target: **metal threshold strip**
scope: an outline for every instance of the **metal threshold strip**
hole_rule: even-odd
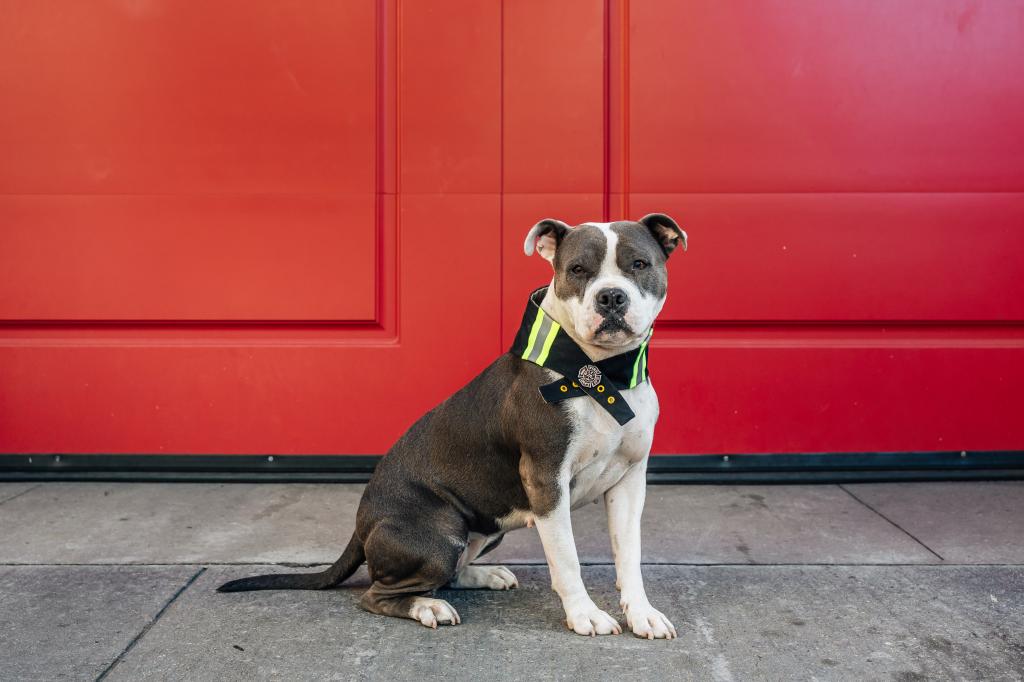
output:
[[[798,483],[1024,479],[1024,451],[931,452],[684,455],[655,455],[649,460],[648,477],[649,483]],[[355,455],[176,455],[154,454],[0,454],[0,481],[304,482],[366,482],[381,456]]]

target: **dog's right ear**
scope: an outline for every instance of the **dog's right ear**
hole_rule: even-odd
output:
[[[566,235],[572,228],[564,222],[553,219],[544,219],[535,224],[527,234],[524,244],[524,251],[527,256],[532,255],[535,249],[548,261],[553,261],[556,249]]]

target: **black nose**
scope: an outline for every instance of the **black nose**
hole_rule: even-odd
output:
[[[626,294],[623,290],[616,288],[607,288],[599,291],[596,296],[595,303],[598,311],[605,314],[612,313],[621,313],[628,307],[628,298]]]

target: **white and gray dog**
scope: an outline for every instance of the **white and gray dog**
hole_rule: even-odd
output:
[[[625,622],[635,635],[651,639],[676,637],[672,622],[650,604],[642,582],[640,531],[648,456],[659,411],[658,398],[647,376],[647,342],[667,296],[666,259],[679,246],[686,248],[686,235],[669,216],[653,213],[636,222],[586,223],[573,227],[556,220],[542,220],[529,231],[524,245],[527,256],[536,251],[553,265],[552,284],[531,295],[516,344],[467,385],[418,420],[381,460],[360,501],[354,534],[338,561],[322,573],[280,574],[231,581],[218,589],[225,592],[264,589],[322,589],[340,585],[365,561],[372,583],[359,602],[369,612],[416,620],[429,627],[460,624],[460,616],[448,602],[431,596],[438,587],[509,589],[519,584],[506,567],[473,565],[473,561],[497,546],[506,532],[535,524],[542,541],[554,590],[560,595],[568,627],[580,635],[619,634],[620,622],[594,604],[583,583],[570,520],[570,511],[604,496]]]

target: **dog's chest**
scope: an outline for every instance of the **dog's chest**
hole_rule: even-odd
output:
[[[573,423],[573,436],[568,446],[563,471],[569,479],[571,507],[575,508],[594,501],[621,479],[630,466],[640,461],[648,454],[659,409],[656,393],[649,382],[621,392],[636,416],[622,427],[592,399],[583,398],[567,401],[570,418]]]

